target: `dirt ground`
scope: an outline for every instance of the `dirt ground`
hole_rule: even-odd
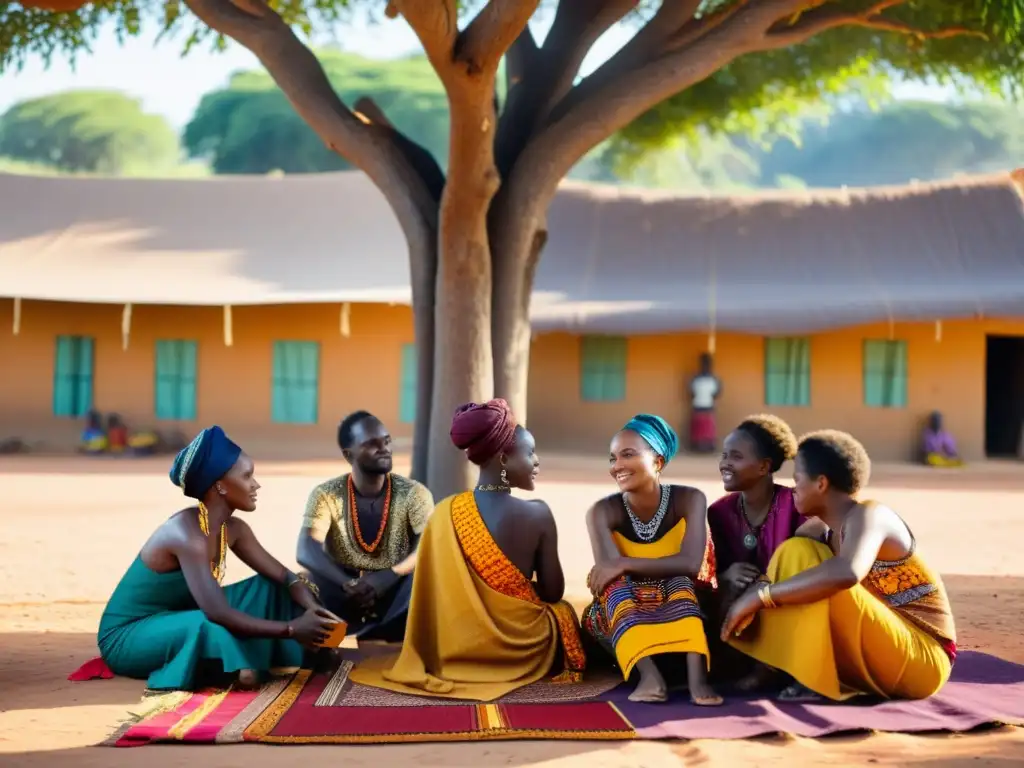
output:
[[[1024,729],[1005,729],[974,735],[921,737],[877,735],[823,739],[773,738],[746,741],[638,742],[621,744],[533,742],[347,747],[275,747],[252,745],[213,747],[155,746],[132,751],[93,748],[139,699],[143,684],[129,679],[69,684],[67,674],[95,653],[95,629],[105,599],[151,530],[183,501],[166,477],[167,460],[98,460],[0,456],[0,763],[6,766],[139,766],[167,768],[200,760],[223,767],[270,768],[310,760],[337,760],[349,768],[364,766],[508,766],[583,767],[696,766],[715,761],[795,768],[827,761],[830,765],[995,766],[1024,765]],[[908,467],[877,467],[870,494],[898,509],[915,531],[925,553],[945,574],[957,615],[962,648],[984,650],[1024,664],[1024,562],[1016,557],[1024,529],[1024,482],[1020,464],[976,466],[960,472],[940,472]],[[611,489],[600,460],[565,457],[546,462],[538,491],[556,511],[570,596],[582,597],[590,555],[583,520],[588,504]],[[257,464],[263,488],[259,510],[249,518],[258,535],[280,559],[292,562],[299,515],[311,485],[342,469],[332,462]],[[673,481],[696,484],[713,499],[721,493],[713,461],[688,459],[675,464]],[[242,563],[229,558],[229,582],[249,575]]]

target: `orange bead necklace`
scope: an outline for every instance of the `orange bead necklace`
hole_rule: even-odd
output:
[[[349,510],[353,526],[354,534],[357,542],[362,549],[369,554],[373,554],[379,547],[384,535],[387,525],[390,511],[392,488],[392,479],[390,474],[386,475],[384,501],[381,521],[377,536],[371,544],[367,544],[362,534],[359,521],[355,487],[354,482],[350,473],[347,481],[349,502]]]

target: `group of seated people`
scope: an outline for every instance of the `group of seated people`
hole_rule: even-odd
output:
[[[919,553],[913,533],[892,508],[857,496],[868,480],[871,464],[863,447],[849,434],[826,430],[796,438],[787,424],[771,414],[748,417],[725,438],[718,464],[726,494],[710,506],[700,489],[661,482],[663,472],[678,450],[678,437],[664,419],[645,413],[632,418],[611,440],[608,470],[618,490],[593,504],[586,519],[595,563],[587,580],[593,598],[580,617],[567,601],[555,519],[546,502],[512,496],[513,489],[533,491],[539,466],[534,438],[514,417],[504,400],[460,407],[451,424],[451,440],[480,471],[476,487],[434,503],[427,487],[392,472],[391,437],[381,421],[363,410],[346,417],[338,429],[339,445],[351,471],[312,490],[301,526],[296,558],[304,570],[294,574],[264,549],[237,512],[255,511],[259,487],[252,460],[216,426],[203,431],[174,459],[170,480],[197,503],[176,513],[149,538],[115,590],[102,616],[98,637],[102,658],[115,674],[147,679],[150,689],[191,689],[222,677],[255,686],[272,668],[308,665],[339,621],[357,638],[402,643],[395,655],[371,654],[349,673],[353,682],[411,694],[490,702],[537,680],[576,684],[590,667],[606,661],[635,682],[633,701],[664,702],[673,684],[685,684],[694,705],[722,704],[721,682],[741,692],[773,691],[785,701],[842,700],[857,694],[916,699],[931,696],[947,682],[956,654],[956,632],[944,584]],[[228,547],[258,575],[222,588]],[[779,485],[774,476],[787,460],[794,460],[793,487]]]
[[[132,455],[149,455],[154,452],[158,443],[158,436],[153,432],[147,430],[130,433],[118,414],[112,413],[107,416],[105,426],[102,414],[95,410],[90,410],[86,415],[83,429],[80,439],[79,450],[88,455],[122,455],[128,453]]]

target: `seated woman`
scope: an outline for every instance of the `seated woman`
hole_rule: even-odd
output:
[[[678,451],[678,436],[662,418],[642,413],[630,421],[611,441],[610,471],[621,492],[597,502],[588,512],[587,523],[596,564],[587,581],[596,600],[584,611],[583,625],[605,649],[613,654],[626,680],[636,667],[641,678],[630,700],[659,703],[667,699],[667,684],[655,661],[656,655],[685,653],[690,698],[696,705],[717,706],[723,702],[707,682],[709,652],[694,582],[715,586],[714,552],[707,526],[706,497],[693,487],[662,485],[660,475],[665,465]]]
[[[120,454],[124,452],[127,446],[128,440],[128,431],[118,414],[108,414],[107,425],[108,450],[112,453]]]
[[[942,416],[937,410],[930,414],[926,428],[922,431],[922,451],[926,465],[938,467],[961,467],[963,463],[958,454],[955,440],[949,431],[944,428]]]
[[[733,679],[749,672],[737,685],[742,691],[757,688],[771,681],[772,676],[763,668],[753,670],[747,658],[717,641],[718,628],[732,602],[767,569],[770,559],[779,545],[793,536],[804,521],[794,507],[792,488],[774,483],[774,474],[796,454],[797,440],[787,423],[775,416],[764,414],[747,417],[725,438],[719,468],[727,494],[708,507],[708,520],[716,558],[719,586],[714,637],[708,638],[712,646],[712,666],[715,676]]]
[[[108,445],[107,436],[103,428],[101,414],[95,410],[90,410],[85,417],[85,426],[80,438],[79,450],[90,455],[100,455],[106,451]]]
[[[490,702],[556,672],[555,681],[579,682],[585,666],[578,621],[572,607],[562,600],[564,579],[558,555],[555,521],[547,504],[539,500],[521,500],[510,495],[513,488],[533,490],[539,464],[532,435],[516,423],[504,400],[493,400],[483,405],[469,404],[458,409],[450,429],[453,441],[481,471],[475,489],[442,500],[429,518],[420,545],[404,642],[400,656],[363,661],[349,676],[354,682],[405,693]]]
[[[241,685],[256,685],[261,674],[276,666],[298,666],[302,660],[302,645],[312,646],[325,638],[338,619],[320,606],[307,585],[264,550],[247,524],[233,515],[235,511],[254,511],[260,484],[254,479],[254,462],[216,426],[204,430],[175,459],[170,474],[171,481],[199,503],[175,513],[148,539],[111,596],[100,621],[98,643],[102,658],[115,674],[146,679],[149,689],[193,689],[203,685],[205,671],[236,675]],[[228,547],[259,575],[222,588]]]
[[[790,675],[797,683],[784,691],[782,698],[792,700],[822,697],[838,701],[862,692],[888,698],[923,699],[939,691],[948,679],[956,652],[956,634],[949,602],[941,579],[920,556],[913,533],[894,511],[873,501],[858,502],[853,496],[867,483],[871,464],[863,447],[849,434],[824,430],[802,437],[795,462],[794,499],[800,514],[821,520],[829,528],[823,542],[798,536],[782,544],[771,559],[765,581],[757,583],[733,604],[722,627],[722,639],[755,659]]]

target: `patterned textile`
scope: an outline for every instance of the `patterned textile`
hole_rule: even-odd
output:
[[[464,699],[436,698],[401,693],[381,688],[354,683],[348,679],[353,663],[346,661],[337,669],[315,705],[338,707],[395,707],[418,706],[463,706],[472,702]],[[609,692],[622,683],[621,677],[614,669],[604,668],[599,670],[589,670],[584,680],[577,684],[569,685],[549,679],[544,679],[516,689],[498,699],[495,703],[504,704],[546,704],[591,701]]]
[[[472,491],[457,496],[452,504],[452,520],[459,543],[469,564],[485,583],[494,590],[511,597],[538,605],[545,605],[537,595],[533,585],[499,548],[487,528],[480,515]],[[563,669],[555,680],[566,682],[579,682],[586,667],[586,659],[580,635],[580,625],[573,607],[564,600],[549,606],[557,621],[563,654]]]
[[[664,580],[646,580],[624,577],[610,585],[600,600],[590,604],[583,615],[583,626],[605,649],[614,649],[626,631],[635,626],[653,624],[668,624],[690,617],[703,619],[702,613],[697,600],[692,579],[680,576]]]
[[[937,640],[952,660],[956,659],[956,629],[951,607],[943,581],[937,572],[930,568],[917,551],[916,540],[911,532],[912,541],[910,554],[904,558],[896,561],[876,560],[863,585],[901,617],[922,629]]]
[[[389,516],[382,543],[374,553],[367,553],[357,542],[349,508],[348,491],[348,474],[324,482],[310,493],[302,524],[303,528],[309,530],[314,539],[324,543],[328,553],[339,566],[353,570],[374,571],[392,568],[411,554],[413,538],[422,534],[434,505],[432,496],[426,487],[413,480],[393,474]],[[372,538],[376,531],[368,533]]]

